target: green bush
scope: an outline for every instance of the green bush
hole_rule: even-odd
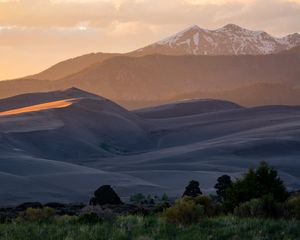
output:
[[[185,198],[184,198],[177,200],[175,204],[171,207],[165,210],[163,214],[163,217],[168,221],[166,222],[172,223],[178,225],[188,225],[199,222],[199,221],[204,215],[204,211],[202,206],[201,205],[197,205],[195,202]]]
[[[78,216],[72,215],[73,216],[67,215],[64,215],[60,216],[56,216],[55,219],[55,223],[58,224],[73,224],[77,222],[79,218]]]
[[[40,209],[28,208],[23,212],[20,213],[17,219],[18,222],[30,221],[37,222],[44,222],[51,221],[54,219],[55,215],[56,214],[54,209],[47,207],[45,207]]]
[[[282,181],[279,177],[276,170],[268,165],[266,162],[262,162],[256,170],[250,169],[245,175],[242,179],[239,179],[230,186],[226,191],[226,198],[225,205],[228,210],[233,210],[237,206],[238,206],[242,203],[249,201],[253,199],[261,198],[266,195],[270,195],[278,202],[285,202],[289,195]]]
[[[95,223],[101,221],[110,221],[114,220],[117,216],[118,215],[111,210],[109,209],[104,209],[100,206],[96,206],[88,205],[82,209],[80,214],[79,217],[79,222],[88,223]]]
[[[186,197],[182,198],[185,199],[187,201],[191,201],[195,203],[196,205],[200,205],[203,209],[204,212],[203,212],[205,216],[210,217],[219,215],[222,211],[222,205],[214,201],[211,197],[203,195],[200,195],[196,197]]]
[[[249,217],[268,218],[276,218],[281,217],[284,215],[284,211],[283,204],[281,203],[276,202],[272,196],[270,195],[266,195],[261,198],[257,199],[253,199],[249,201],[243,203],[234,209],[234,213],[236,216],[243,217]]]
[[[146,196],[141,193],[139,193],[132,195],[130,198],[130,202],[132,202],[134,204],[141,204],[145,203],[146,199]]]
[[[297,194],[297,195],[290,197],[287,201],[286,205],[288,213],[288,217],[297,218],[295,219],[300,219],[300,194]]]
[[[252,200],[242,203],[242,204],[234,209],[234,215],[238,216],[239,217],[262,217],[264,214],[260,199],[252,199]]]
[[[95,213],[84,213],[86,214],[81,214],[78,218],[78,222],[80,223],[91,224],[95,224],[101,221],[102,219]]]
[[[163,212],[171,206],[169,202],[162,202],[158,204],[154,207],[154,213],[161,213]]]

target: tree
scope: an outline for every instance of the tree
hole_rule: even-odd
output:
[[[279,202],[283,202],[287,199],[289,195],[284,185],[282,180],[280,179],[276,170],[268,165],[266,162],[262,162],[256,170],[250,169],[245,175],[242,179],[239,179],[230,186],[226,192],[226,199],[225,204],[228,209],[233,210],[237,206],[252,199],[262,198],[264,196],[268,195],[272,196],[274,200]]]
[[[161,201],[164,202],[169,202],[169,198],[166,193],[164,193],[161,198]]]
[[[134,204],[143,204],[145,202],[146,198],[142,193],[138,193],[133,195],[130,197],[130,202],[132,202]]]
[[[114,190],[112,189],[110,185],[103,185],[94,192],[94,197],[90,200],[90,204],[93,205],[107,205],[105,204],[118,205],[123,204],[121,200]]]
[[[217,182],[215,186],[214,187],[218,196],[218,198],[220,201],[224,201],[226,198],[226,190],[232,185],[232,181],[230,176],[226,175],[223,175],[217,179]]]
[[[202,195],[202,193],[199,186],[199,182],[197,181],[192,180],[185,189],[185,192],[183,193],[183,197],[186,196],[195,197],[199,195]]]

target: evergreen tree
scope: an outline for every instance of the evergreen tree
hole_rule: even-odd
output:
[[[110,185],[103,185],[94,192],[94,197],[90,200],[90,204],[93,205],[104,205],[109,204],[116,205],[123,204],[121,200],[114,190],[112,189]]]
[[[227,175],[223,175],[217,179],[217,182],[215,186],[214,187],[218,196],[218,198],[220,201],[224,201],[226,198],[226,191],[232,184],[231,177]]]
[[[192,180],[185,189],[185,192],[183,193],[183,197],[186,196],[195,197],[201,195],[202,195],[202,193],[199,186],[199,182],[197,181]]]
[[[227,208],[231,210],[242,203],[256,198],[261,198],[267,195],[272,196],[274,200],[279,202],[283,202],[287,199],[289,195],[286,189],[282,180],[280,179],[276,170],[268,165],[266,162],[262,162],[256,170],[250,169],[245,175],[242,179],[239,179],[230,186],[226,192],[226,201],[225,201]]]

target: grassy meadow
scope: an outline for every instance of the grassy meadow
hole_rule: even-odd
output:
[[[103,221],[86,223],[79,221],[77,217],[61,217],[49,222],[25,222],[19,223],[15,222],[0,225],[0,239],[11,240],[92,240],[97,239],[110,240],[131,240],[135,239],[140,240],[191,240],[195,239],[200,240],[205,239],[215,240],[224,239],[245,240],[249,239],[272,240],[285,240],[300,239],[300,221],[292,220],[280,220],[249,218],[239,218],[231,216],[208,218],[203,219],[197,223],[187,226],[180,226],[167,223],[163,218],[156,216],[150,216],[146,217],[138,216],[127,216],[125,217],[119,217],[110,221]]]

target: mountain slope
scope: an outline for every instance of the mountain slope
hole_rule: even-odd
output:
[[[92,53],[70,59],[60,62],[41,72],[37,74],[26,77],[24,78],[27,79],[48,80],[56,80],[81,71],[82,70],[96,63],[99,63],[107,59],[120,55],[121,54],[109,53]]]
[[[169,99],[177,95],[192,92],[197,90],[205,92],[230,90],[236,88],[247,86],[258,83],[273,83],[288,84],[293,86],[298,84],[300,73],[300,60],[298,56],[293,54],[273,54],[275,55],[252,56],[169,56],[157,55],[133,58],[123,56],[114,58],[106,61],[101,64],[95,65],[75,75],[59,80],[64,85],[72,84],[81,88],[104,96],[114,100],[131,100],[148,101]]]
[[[203,29],[195,25],[188,28],[167,38],[150,45],[128,53],[123,54],[113,53],[92,53],[70,59],[60,62],[37,74],[25,77],[25,79],[52,80],[56,80],[77,73],[94,64],[102,62],[113,57],[122,55],[135,57],[155,54],[174,55],[243,55],[247,54],[254,55],[261,55],[280,52],[300,45],[300,35],[297,33],[291,34],[281,38],[274,37],[263,31],[254,31],[248,30],[233,24],[229,24],[216,30],[211,30]]]
[[[2,98],[24,93],[40,91],[50,91],[76,87],[108,98],[130,107],[141,106],[148,106],[147,101],[159,104],[172,100],[180,100],[191,97],[195,92],[201,92],[200,97],[208,98],[215,97],[248,105],[273,104],[298,104],[295,91],[294,87],[299,86],[300,68],[300,59],[296,49],[292,49],[283,53],[254,56],[247,55],[231,56],[173,56],[155,55],[139,57],[118,56],[96,64],[78,73],[56,81],[24,80],[0,81],[0,97]],[[283,86],[283,90],[288,88],[291,90],[280,93],[280,89],[271,91],[264,87],[262,92],[269,101],[260,101],[261,98],[254,98],[250,104],[237,98],[231,98],[226,92],[235,90],[235,96],[239,95],[236,89],[241,89],[241,95],[244,88],[254,84],[279,84]],[[176,96],[187,96],[180,99]],[[280,94],[280,98],[276,96],[276,92]],[[294,103],[291,99],[295,99]]]
[[[229,24],[217,30],[211,30],[203,29],[197,26],[190,27],[165,39],[135,51],[130,54],[137,55],[161,54],[170,55],[247,55],[257,55],[275,53],[300,45],[300,34],[296,33],[280,38],[274,37],[263,31],[254,31],[248,30],[233,24]]]

